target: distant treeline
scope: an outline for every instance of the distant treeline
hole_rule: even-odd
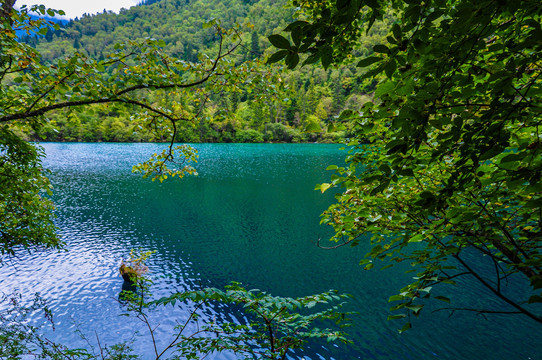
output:
[[[114,50],[114,43],[131,40],[141,40],[149,37],[162,40],[165,44],[164,50],[170,55],[192,62],[197,62],[199,53],[215,54],[216,50],[216,37],[212,31],[203,29],[203,24],[210,18],[219,19],[223,27],[231,27],[236,24],[247,25],[243,34],[244,46],[235,56],[238,63],[258,57],[264,58],[273,51],[266,37],[274,33],[279,33],[292,19],[293,10],[286,8],[285,0],[146,0],[140,2],[140,6],[124,9],[118,14],[105,11],[96,15],[85,15],[64,25],[58,30],[49,31],[44,37],[22,37],[23,41],[37,48],[43,56],[43,61],[53,62],[67,54],[78,51],[99,60],[105,59],[106,55]],[[342,128],[338,131],[328,124],[344,109],[359,109],[370,97],[374,84],[360,81],[361,70],[353,64],[325,71],[320,67],[302,67],[292,71],[283,71],[279,65],[274,65],[274,70],[285,82],[276,88],[267,101],[254,101],[258,94],[246,92],[242,94],[234,93],[210,98],[211,115],[196,124],[185,124],[177,136],[179,141],[200,142],[276,142],[339,141],[348,135],[348,129]],[[49,125],[41,135],[52,141],[162,141],[130,121],[130,114],[111,107],[97,107],[91,111],[72,112],[68,113],[59,112],[49,117]],[[373,45],[385,37],[384,25],[376,25],[357,51],[366,54],[371,53]],[[175,94],[165,93],[148,100],[166,105],[176,100]],[[222,109],[227,109],[229,116],[213,116]]]

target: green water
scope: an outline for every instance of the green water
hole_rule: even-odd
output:
[[[119,316],[123,309],[117,299],[123,283],[117,272],[120,261],[133,247],[157,251],[150,262],[151,274],[155,282],[152,289],[156,296],[209,285],[220,287],[234,280],[281,296],[300,296],[334,289],[355,295],[348,309],[360,312],[349,332],[354,344],[348,347],[313,343],[304,355],[308,359],[542,359],[541,326],[521,317],[495,316],[487,319],[468,313],[458,313],[450,318],[446,312],[426,313],[413,321],[414,328],[401,336],[396,329],[402,324],[387,321],[388,297],[394,294],[408,278],[400,269],[366,272],[357,264],[366,250],[361,247],[328,251],[318,248],[314,242],[331,234],[328,229],[319,225],[319,215],[333,200],[332,194],[314,191],[315,184],[328,181],[331,174],[324,169],[330,164],[342,164],[345,155],[337,145],[293,144],[199,144],[200,160],[197,165],[199,176],[159,184],[130,173],[131,166],[161,149],[162,145],[146,144],[67,144],[45,143],[45,165],[53,171],[54,199],[58,207],[56,221],[69,252],[48,252],[24,256],[13,266],[3,268],[0,277],[0,289],[6,292],[16,290],[28,294],[37,290],[47,299],[55,315],[56,331],[44,330],[50,338],[77,346],[88,346],[87,342],[74,333],[77,328],[95,345],[95,332],[99,334],[103,345],[129,340],[134,330],[145,330],[136,320]],[[159,323],[159,341],[166,342],[176,320],[186,316],[186,308],[168,309],[154,315],[153,320]],[[464,300],[483,306],[496,300],[473,283],[464,283],[464,291],[454,293]],[[145,338],[135,337],[134,348],[146,358],[151,346]],[[209,309],[209,317],[229,318],[233,315],[221,308]],[[229,353],[214,358],[236,358]]]

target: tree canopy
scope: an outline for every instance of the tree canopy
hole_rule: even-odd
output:
[[[351,61],[367,70],[364,76],[369,82],[378,81],[374,101],[366,103],[360,111],[344,111],[337,120],[355,126],[355,135],[350,141],[351,150],[345,167],[330,166],[336,171],[331,183],[319,186],[322,191],[334,186],[344,189],[321,219],[335,229],[333,240],[354,246],[367,241],[371,248],[363,262],[369,270],[377,259],[386,259],[388,266],[407,261],[416,277],[389,301],[399,301],[392,309],[400,312],[395,318],[418,315],[430,297],[450,302],[441,284],[459,284],[462,278],[471,277],[501,301],[495,308],[479,308],[473,304],[462,309],[484,313],[518,313],[541,323],[542,255],[541,145],[542,99],[542,8],[539,1],[473,0],[385,1],[367,0],[309,1],[292,1],[299,8],[298,19],[286,27],[290,39],[277,34],[268,38],[278,49],[269,62],[284,60],[289,67],[320,62],[324,68]],[[372,56],[356,56],[360,41],[367,32],[388,16],[393,18],[386,41],[374,46]],[[529,290],[518,291],[523,283]]]

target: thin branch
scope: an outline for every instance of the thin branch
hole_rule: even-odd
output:
[[[74,74],[77,72],[74,70],[63,77],[59,82],[52,86],[41,95],[30,105],[26,111],[26,112],[30,112],[38,102],[42,99],[53,90],[55,89],[55,87],[61,84]]]
[[[8,56],[9,60],[9,62],[5,68],[5,69],[0,75],[0,81],[2,81],[5,76],[11,68],[13,64],[13,58],[12,56]]]
[[[355,238],[351,239],[347,241],[344,240],[344,236],[343,239],[342,237],[343,243],[334,246],[328,247],[327,247],[320,245],[321,239],[321,237],[320,236],[316,242],[316,246],[321,249],[327,250],[331,250],[339,248],[349,244],[353,242],[362,235],[359,235]]]
[[[149,331],[153,345],[153,348],[157,359],[159,358],[157,346],[156,341],[154,334],[154,328],[153,330],[148,319],[146,315],[142,312],[140,312],[138,316],[146,325]]]
[[[205,71],[207,74],[199,80],[183,84],[140,84],[125,88],[111,95],[111,97],[90,99],[74,101],[69,101],[48,105],[32,111],[26,111],[22,113],[11,114],[0,117],[0,122],[6,122],[25,119],[40,116],[51,111],[71,107],[119,102],[131,103],[148,109],[157,112],[148,106],[142,106],[142,103],[134,100],[130,101],[119,96],[133,92],[137,90],[148,89],[154,90],[176,88],[188,88],[195,87],[204,83],[210,79],[214,74],[220,60],[232,54],[239,45],[240,41],[227,51],[223,53],[223,44],[224,38],[220,34],[220,39],[219,50],[211,68]],[[171,120],[170,115],[165,117]],[[32,104],[31,109],[36,104]],[[164,117],[164,112],[160,114]],[[52,90],[50,88],[46,93]]]
[[[95,331],[95,334],[99,349],[100,349],[100,355],[102,359],[103,360],[105,360],[105,358],[102,346],[101,345],[99,337],[97,331]]]
[[[192,311],[189,317],[181,328],[178,332],[175,338],[164,348],[160,354],[159,355],[156,351],[157,356],[156,358],[157,360],[167,351],[176,345],[177,345],[177,342],[181,336],[189,322],[190,322],[195,315],[197,310],[198,310],[207,302],[203,301],[199,303],[198,303]],[[200,332],[199,330],[187,338],[189,338]],[[153,337],[153,342],[156,348],[156,345]]]
[[[436,313],[436,312],[448,310],[451,311],[451,315],[456,311],[466,311],[475,312],[479,314],[522,314],[522,312],[520,311],[500,311],[494,310],[496,311],[478,309],[466,308],[442,308],[434,310],[433,309],[432,313]]]
[[[476,272],[457,254],[451,255],[457,260],[482,284],[492,292],[498,297],[510,305],[518,310],[519,312],[524,314],[536,321],[542,323],[542,316],[538,316],[534,314],[528,310],[524,308],[514,301],[510,299],[503,294],[492,286]]]

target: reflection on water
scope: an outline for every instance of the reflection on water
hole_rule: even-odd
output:
[[[53,171],[54,199],[58,207],[56,223],[65,242],[67,251],[49,251],[27,255],[0,270],[0,289],[5,292],[19,291],[26,295],[40,291],[55,314],[56,331],[46,330],[49,338],[76,346],[96,345],[95,333],[99,334],[102,345],[134,340],[132,346],[147,359],[152,349],[148,337],[134,337],[134,332],[145,334],[145,327],[137,319],[120,316],[126,310],[118,296],[125,285],[118,272],[121,259],[132,249],[156,250],[149,263],[153,294],[157,297],[203,286],[221,287],[233,280],[242,282],[249,288],[256,288],[283,296],[301,296],[333,289],[356,295],[349,308],[359,312],[355,326],[349,330],[354,344],[348,347],[320,344],[311,346],[306,359],[542,359],[541,331],[536,324],[520,317],[496,316],[489,321],[469,313],[458,313],[451,318],[444,312],[422,314],[422,319],[414,321],[414,328],[401,336],[396,330],[399,324],[387,321],[388,297],[394,294],[408,278],[400,269],[366,272],[357,264],[364,252],[362,248],[343,248],[326,252],[315,245],[315,240],[330,235],[329,230],[319,225],[319,215],[333,200],[332,194],[323,194],[313,190],[316,183],[328,181],[330,174],[324,170],[330,163],[341,164],[344,155],[336,145],[200,144],[199,177],[155,183],[130,173],[131,166],[159,150],[162,145],[144,144],[49,144],[43,144],[47,154],[45,165]],[[191,305],[161,309],[152,315],[151,321],[158,325],[157,336],[161,347],[170,341],[173,327],[187,319]],[[202,310],[206,317],[234,321],[240,315],[228,307],[215,305]],[[482,304],[492,298],[473,284],[466,284],[467,292],[460,295]],[[231,354],[222,354],[214,359],[236,358]],[[78,330],[89,339],[83,339],[73,330]]]

